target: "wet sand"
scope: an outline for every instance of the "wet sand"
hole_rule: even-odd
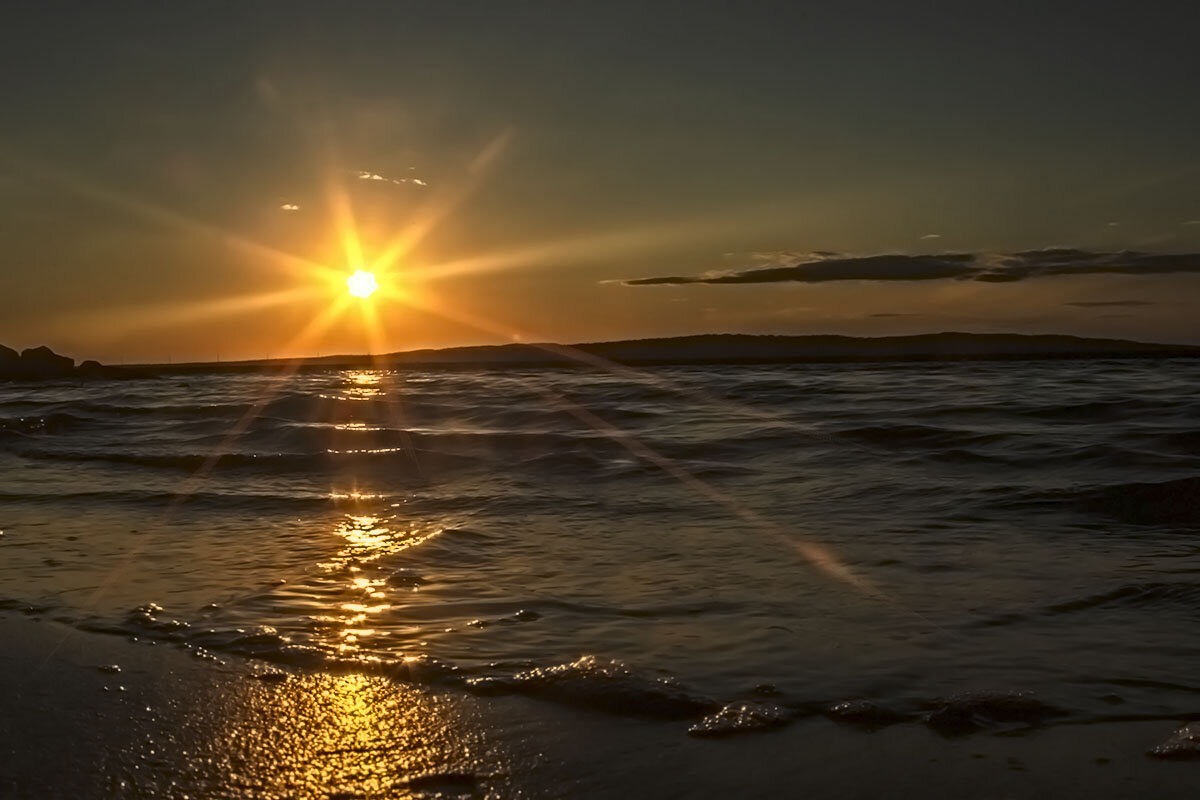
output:
[[[7,798],[108,797],[203,798],[608,797],[1035,798],[1193,797],[1200,774],[1200,762],[1164,762],[1145,755],[1175,727],[1167,721],[1064,725],[945,738],[916,723],[866,731],[816,717],[779,730],[714,741],[687,737],[685,723],[615,717],[521,698],[480,698],[457,692],[418,688],[375,677],[288,672],[232,657],[220,665],[172,647],[77,631],[55,623],[8,612],[0,617],[2,701],[0,721],[0,795]]]

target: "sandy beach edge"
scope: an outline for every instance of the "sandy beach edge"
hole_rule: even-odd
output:
[[[583,712],[522,698],[485,698],[403,684],[377,677],[290,672],[234,657],[215,664],[173,647],[78,631],[50,620],[5,611],[0,619],[0,798],[153,797],[157,798],[702,797],[774,797],[797,792],[809,797],[1067,798],[1192,797],[1200,777],[1200,762],[1165,762],[1145,756],[1175,725],[1162,721],[1059,725],[1023,731],[994,731],[946,739],[917,724],[865,730],[812,718],[778,730],[713,741],[688,738],[684,724]]]

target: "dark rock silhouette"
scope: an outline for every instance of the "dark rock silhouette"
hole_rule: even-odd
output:
[[[26,349],[19,354],[13,349],[0,345],[0,381],[31,381],[82,378],[111,378],[124,377],[127,373],[119,368],[109,367],[94,361],[85,361],[77,368],[73,359],[56,353],[48,347],[42,346]]]
[[[74,367],[74,359],[59,355],[46,346],[40,346],[23,350],[20,357],[21,365],[28,374],[35,377],[65,377],[72,374]]]

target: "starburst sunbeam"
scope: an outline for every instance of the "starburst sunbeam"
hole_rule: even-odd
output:
[[[511,129],[505,129],[490,139],[472,160],[466,174],[456,183],[452,183],[434,193],[414,215],[412,220],[380,250],[379,255],[369,263],[372,272],[385,272],[392,269],[400,262],[433,230],[473,194],[487,176],[489,170],[511,143],[515,132]]]
[[[59,324],[86,322],[103,332],[95,338],[99,341],[111,341],[134,333],[237,316],[293,304],[320,296],[320,287],[299,286],[288,289],[208,300],[184,302],[166,306],[162,304],[117,307],[74,313]]]
[[[202,236],[234,251],[255,257],[260,261],[282,269],[291,276],[311,279],[313,275],[328,277],[337,274],[330,267],[300,256],[279,250],[240,234],[169,209],[40,162],[27,156],[18,156],[6,148],[0,146],[0,157],[11,167],[32,178],[50,183],[77,195],[114,209],[177,231]]]
[[[846,565],[825,547],[789,535],[734,498],[704,482],[681,465],[654,450],[631,434],[605,421],[583,408],[531,381],[524,381],[522,385],[527,385],[559,407],[615,441],[634,455],[655,465],[693,491],[725,509],[800,556],[808,564],[831,577],[848,584],[864,594],[880,599],[891,600],[875,584]],[[427,302],[418,306],[423,310],[493,335],[504,333],[503,326],[449,310],[442,306]],[[552,352],[564,353],[564,348],[554,348]],[[551,348],[555,346],[534,344],[531,346]]]

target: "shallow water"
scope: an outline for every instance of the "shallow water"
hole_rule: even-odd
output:
[[[730,704],[711,724],[767,725],[860,697],[903,718],[961,690],[1034,692],[1044,705],[1019,718],[1175,717],[1194,710],[1200,686],[1192,669],[1200,649],[1188,634],[1200,614],[1200,362],[1180,360],[694,368],[600,374],[567,371],[310,373],[282,380],[260,375],[197,375],[133,381],[0,386],[0,603],[80,627],[183,646],[208,659],[237,653],[304,670],[369,671],[487,694],[512,692],[624,714],[691,719]]]

